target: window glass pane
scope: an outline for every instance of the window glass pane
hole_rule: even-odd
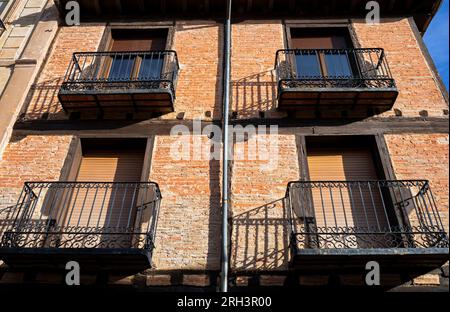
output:
[[[306,53],[300,52],[295,54],[296,62],[296,73],[297,77],[317,77],[321,76],[320,64],[319,61],[318,56],[315,52],[313,53]]]
[[[326,53],[325,56],[325,60],[327,71],[329,77],[346,77],[350,78],[353,76],[349,60],[347,55],[343,53],[342,54]]]
[[[160,80],[161,78],[162,69],[163,65],[164,57],[162,54],[157,53],[153,53],[150,55],[146,55],[146,56],[142,58],[142,62],[140,68],[139,75],[139,79],[144,80]]]
[[[127,55],[119,55],[114,57],[113,56],[111,68],[109,75],[109,80],[127,80],[131,78],[132,73],[135,61],[135,56]]]

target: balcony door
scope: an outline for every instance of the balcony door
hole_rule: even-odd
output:
[[[144,81],[153,80],[159,80],[163,79],[162,74],[165,54],[163,52],[166,46],[167,30],[125,30],[113,29],[111,33],[111,38],[110,51],[118,54],[111,56],[111,62],[108,77],[109,81],[138,80]],[[134,52],[144,52],[141,54]]]
[[[297,79],[316,79],[320,80],[324,78],[339,79],[352,78],[354,72],[352,63],[354,58],[348,49],[352,49],[352,44],[347,30],[323,28],[325,29],[307,29],[293,28],[291,31],[291,40],[292,48],[296,49],[294,53],[295,59],[295,74]]]
[[[342,248],[345,244],[348,248],[385,247],[394,241],[394,237],[389,236],[390,229],[397,224],[388,187],[377,181],[384,179],[380,170],[379,157],[375,153],[367,137],[358,138],[354,137],[348,139],[334,138],[335,142],[326,141],[315,138],[311,140],[311,144],[307,148],[307,163],[310,181],[325,181],[321,183],[313,184],[310,190],[310,203],[313,213],[312,223],[319,233],[317,238],[319,246],[331,248]]]
[[[76,186],[72,191],[70,202],[65,208],[64,218],[60,220],[59,224],[63,229],[62,241],[71,241],[70,232],[92,232],[91,241],[91,246],[98,245],[105,248],[124,247],[132,243],[133,236],[126,233],[132,233],[135,226],[135,220],[139,203],[140,192],[139,183],[142,175],[145,151],[145,143],[140,141],[115,140],[102,142],[89,140],[87,144],[82,144],[82,154],[76,179]],[[90,237],[83,236],[84,241]]]

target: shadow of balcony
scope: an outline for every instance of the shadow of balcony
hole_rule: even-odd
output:
[[[260,116],[260,112],[275,110],[277,105],[277,88],[275,74],[271,71],[266,71],[232,81],[233,97],[233,111],[237,114],[237,118],[254,118]]]
[[[232,235],[231,266],[233,271],[266,270],[282,270],[288,268],[289,256],[289,242],[290,224],[287,212],[284,198],[282,198],[233,217],[231,222],[232,228]]]
[[[49,119],[67,119],[68,117],[65,113],[58,99],[58,94],[64,77],[59,77],[54,79],[42,81],[37,83],[32,86],[27,99],[27,104],[18,121],[46,120]]]

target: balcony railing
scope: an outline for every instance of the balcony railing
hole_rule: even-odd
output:
[[[63,107],[68,112],[94,109],[101,113],[109,109],[115,111],[121,108],[130,109],[136,111],[149,110],[166,112],[173,111],[173,105],[179,68],[176,51],[154,51],[150,52],[109,52],[75,53],[68,68],[58,96]]]
[[[387,109],[392,107],[398,94],[395,83],[387,62],[384,49],[290,49],[277,51],[275,66],[278,84],[279,107],[284,109],[299,106],[322,106],[337,107],[340,111],[344,108],[354,108],[359,105],[368,105]]]
[[[448,248],[449,240],[437,208],[435,200],[427,181],[330,181],[328,182],[293,182],[289,184],[287,196],[289,200],[292,216],[292,247],[297,250],[310,248],[317,249],[347,249],[400,248]]]
[[[63,182],[33,182],[26,183],[16,206],[9,208],[4,215],[2,235],[1,240],[0,253],[7,253],[6,262],[18,254],[26,254],[29,250],[34,256],[44,253],[58,255],[67,252],[88,251],[95,255],[99,253],[106,254],[110,251],[129,254],[137,250],[150,257],[154,246],[160,201],[161,197],[158,186],[154,183]]]

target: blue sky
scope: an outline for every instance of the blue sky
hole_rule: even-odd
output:
[[[437,68],[448,90],[449,88],[449,0],[445,0],[429,27],[424,37],[425,42]]]

